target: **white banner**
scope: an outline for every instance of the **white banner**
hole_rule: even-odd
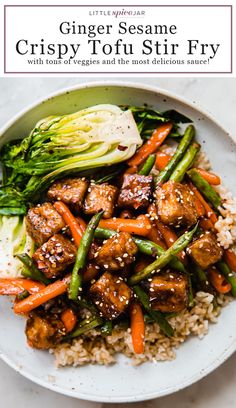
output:
[[[223,74],[232,73],[232,7],[216,5],[202,6],[198,5],[180,6],[109,6],[41,5],[21,6],[7,5],[4,10],[4,74],[11,74],[75,73],[84,74],[98,74],[102,73],[125,74],[138,73],[142,74],[179,73],[196,73]]]

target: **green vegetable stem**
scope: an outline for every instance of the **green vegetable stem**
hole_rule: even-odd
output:
[[[25,265],[26,269],[22,271],[22,275],[33,280],[39,281],[47,285],[50,283],[50,280],[46,278],[46,276],[38,269],[34,263],[32,258],[26,253],[22,253],[24,254],[16,254],[15,256]]]
[[[182,159],[178,164],[170,177],[170,180],[177,182],[181,182],[183,179],[187,170],[190,168],[193,163],[196,156],[196,155],[200,149],[200,145],[194,142],[190,145]]]
[[[148,278],[151,274],[160,270],[169,263],[172,257],[172,256],[177,254],[185,248],[191,241],[196,230],[199,224],[195,224],[197,225],[191,230],[192,231],[186,232],[176,240],[172,246],[167,250],[158,258],[152,263],[142,270],[134,275],[130,276],[129,283],[130,285],[134,285],[143,280]]]
[[[198,173],[196,169],[192,168],[194,169],[189,170],[187,173],[193,183],[197,188],[213,206],[216,210],[220,206],[222,201],[220,196],[208,182]]]
[[[151,309],[149,298],[145,291],[139,286],[135,285],[133,289],[142,304],[144,308],[154,321],[157,322],[160,327],[160,328],[167,336],[171,337],[174,333],[173,329],[164,316],[161,312],[157,311]]]
[[[195,134],[195,129],[193,125],[189,125],[186,129],[183,137],[177,148],[176,152],[165,167],[159,174],[155,179],[155,185],[159,185],[165,182],[169,179],[175,168],[179,162],[183,157],[186,151],[193,139]]]
[[[155,162],[156,156],[155,154],[151,154],[147,159],[141,168],[138,172],[139,175],[143,175],[148,176],[151,171],[153,167]]]
[[[78,337],[83,334],[90,330],[95,328],[103,323],[103,320],[98,316],[87,319],[85,319],[82,321],[80,323],[74,331],[70,334],[67,337],[68,340],[71,339]],[[65,339],[62,340],[65,341]]]
[[[73,300],[77,300],[79,290],[80,290],[82,282],[82,277],[81,273],[79,273],[86,263],[86,258],[94,237],[95,230],[104,212],[102,211],[92,217],[83,235],[77,252],[76,259],[73,269],[71,279],[69,291],[69,298]]]
[[[227,264],[223,261],[219,261],[216,266],[224,276],[226,280],[230,283],[232,287],[231,292],[234,297],[236,297],[236,278],[235,274],[231,271]]]

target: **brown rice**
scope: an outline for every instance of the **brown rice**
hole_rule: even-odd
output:
[[[202,338],[208,331],[208,327],[209,323],[216,323],[222,307],[229,303],[231,299],[229,296],[220,295],[217,299],[217,305],[213,306],[213,295],[205,292],[197,292],[195,299],[195,306],[190,310],[186,310],[168,320],[174,329],[174,336],[169,338],[161,332],[157,324],[149,324],[146,326],[145,339],[145,353],[141,355],[137,355],[133,352],[130,329],[122,329],[117,326],[113,330],[112,336],[102,336],[100,332],[96,330],[91,331],[70,343],[60,345],[51,351],[56,356],[56,366],[81,366],[88,363],[97,364],[108,365],[116,362],[116,357],[117,353],[121,353],[130,358],[133,365],[137,365],[147,361],[158,361],[171,360],[175,358],[175,351],[191,334]]]

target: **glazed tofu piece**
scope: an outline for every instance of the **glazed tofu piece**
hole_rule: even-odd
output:
[[[215,234],[212,232],[208,231],[203,234],[196,240],[189,245],[187,249],[187,252],[191,257],[195,263],[203,269],[207,269],[207,268],[220,260],[223,254],[223,250],[222,249],[217,241]]]
[[[171,181],[168,181],[161,186],[157,188],[155,195],[156,195],[156,203],[158,215],[163,223],[177,227],[182,226],[191,226],[197,222],[197,212],[196,208],[193,194],[187,185]]]
[[[125,174],[124,177],[123,185],[122,185],[118,199],[118,207],[130,207],[136,209],[140,209],[145,208],[149,205],[149,201],[151,197],[152,191],[152,176],[147,176],[135,174]]]
[[[83,204],[84,197],[88,187],[88,181],[83,178],[67,178],[69,179],[64,179],[56,181],[49,189],[47,193],[48,199],[54,201],[58,200],[63,202],[69,206],[77,213],[82,208]]]
[[[97,213],[102,210],[104,210],[103,218],[111,218],[113,214],[114,210],[115,203],[118,191],[116,187],[108,184],[104,183],[99,185],[93,184],[90,185],[84,204],[84,210],[85,214],[92,215]]]
[[[60,319],[56,316],[51,315],[47,314],[43,311],[32,311],[27,320],[26,325],[25,332],[29,346],[38,349],[44,349],[46,350],[55,347],[62,339],[66,335],[66,331],[64,325]]]
[[[137,253],[138,249],[130,234],[125,232],[120,232],[115,235],[104,242],[100,249],[99,248],[96,255],[95,253],[95,260],[97,264],[106,269],[114,270],[118,270],[134,262],[135,258],[135,254]]]
[[[166,271],[158,274],[153,277],[150,284],[149,293],[151,303],[151,307],[155,310],[158,310],[165,313],[179,312],[187,307],[188,295],[188,283],[187,276],[178,272],[174,271]]]
[[[105,272],[90,288],[89,293],[92,300],[105,318],[112,320],[116,318],[125,311],[130,301],[131,297],[131,290],[121,277],[115,276],[107,272]]]
[[[26,225],[27,231],[32,238],[36,243],[36,244],[41,245],[49,239],[53,235],[59,232],[65,225],[63,219],[59,213],[55,209],[51,203],[45,203],[39,206],[29,209],[28,213],[26,217]]]
[[[60,234],[55,234],[34,253],[33,259],[38,269],[45,274],[46,277],[50,279],[53,278],[60,277],[62,272],[70,265],[75,262],[76,252],[76,248],[71,242],[71,241]]]

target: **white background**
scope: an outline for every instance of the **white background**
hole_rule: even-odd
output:
[[[212,113],[236,140],[236,127],[234,111],[236,104],[236,79],[210,78],[135,78],[135,81],[152,84],[177,93],[199,104]],[[235,386],[236,382],[236,354],[208,377],[180,392],[155,400],[141,403],[129,404],[130,407],[147,408],[235,408],[236,402]],[[25,408],[29,407],[36,408],[48,407],[65,408],[101,408],[124,408],[126,404],[99,404],[75,400],[68,397],[64,397],[35,385],[22,377],[0,361],[0,389],[1,401],[0,406],[6,408]],[[95,79],[90,77],[85,79],[79,78],[0,78],[0,126],[28,104],[60,88]],[[0,332],[1,336],[5,334]]]

